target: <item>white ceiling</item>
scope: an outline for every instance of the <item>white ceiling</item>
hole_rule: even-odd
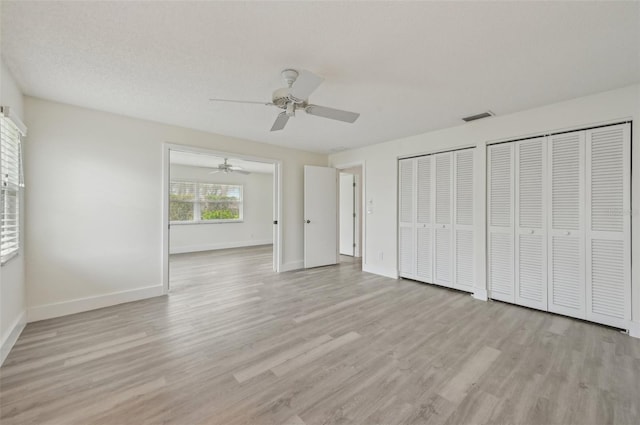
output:
[[[217,169],[219,164],[223,163],[225,158],[206,154],[201,154],[188,152],[176,151],[170,151],[170,163],[175,164],[200,167],[213,168]],[[274,168],[273,164],[245,160],[229,157],[228,160],[229,165],[240,167],[245,171],[253,173],[260,173],[273,174]]]
[[[640,82],[640,2],[162,2],[2,2],[2,56],[26,94],[67,103],[279,145],[320,152],[356,147],[461,124],[460,118],[490,109],[500,115]],[[218,104],[207,101],[211,97],[269,101],[273,90],[283,85],[278,72],[285,67],[306,68],[326,78],[310,99],[313,103],[362,113],[355,125],[299,114],[280,132],[268,132],[279,110],[259,105]]]

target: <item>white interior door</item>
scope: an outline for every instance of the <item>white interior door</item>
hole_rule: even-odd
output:
[[[448,287],[452,287],[452,186],[453,181],[452,176],[452,162],[453,154],[450,152],[434,155],[435,165],[435,242],[434,283]]]
[[[630,217],[630,147],[630,123],[590,130],[586,131],[586,204],[586,263],[587,285],[586,291],[587,311],[587,319],[614,326],[626,328],[631,317]]]
[[[487,282],[490,293],[490,298],[514,303],[514,228],[513,213],[514,187],[514,143],[508,143],[488,146],[489,181],[488,190],[488,204],[489,208],[488,215],[488,259]]]
[[[304,268],[336,264],[338,259],[337,240],[338,225],[337,200],[337,170],[333,168],[314,166],[304,166]]]
[[[467,149],[454,152],[454,182],[453,209],[454,213],[453,228],[454,235],[453,239],[454,269],[453,288],[473,292],[474,280],[474,256],[473,247],[474,243],[473,222],[473,171],[474,149]]]
[[[408,278],[415,279],[416,259],[415,238],[415,209],[414,205],[415,193],[415,180],[414,175],[415,163],[415,159],[403,159],[398,162],[399,170],[398,171],[399,187],[399,209],[398,213],[399,217],[398,236],[398,263],[400,276]]]
[[[344,255],[355,256],[355,193],[355,182],[354,175],[346,173],[340,173],[339,194],[339,210],[340,254]]]
[[[548,274],[549,287],[548,300],[548,310],[554,312],[580,318],[585,318],[586,312],[585,257],[585,196],[585,131],[549,136],[548,153],[550,168],[550,221],[548,243],[548,257],[549,261]]]
[[[547,310],[547,270],[546,201],[546,138],[542,137],[515,143],[516,166],[515,171],[515,230],[515,303],[533,308]]]

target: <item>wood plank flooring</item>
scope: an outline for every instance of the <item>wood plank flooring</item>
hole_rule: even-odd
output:
[[[609,328],[502,303],[476,301],[467,294],[404,280],[394,280],[362,272],[356,259],[336,266],[278,274],[271,272],[271,247],[256,247],[171,256],[172,288],[171,295],[29,324],[0,370],[0,423],[5,424],[277,424],[300,425],[329,424],[640,424],[640,342]]]

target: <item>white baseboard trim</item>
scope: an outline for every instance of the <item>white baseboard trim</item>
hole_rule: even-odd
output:
[[[158,285],[94,296],[38,306],[29,307],[27,315],[29,322],[33,322],[77,313],[134,301],[160,296],[164,294],[163,285]]]
[[[25,327],[27,322],[27,315],[25,310],[19,316],[11,327],[10,330],[2,342],[0,348],[0,366],[3,364],[6,358],[18,339]]]
[[[382,267],[364,264],[362,270],[365,272],[371,273],[387,277],[394,279],[398,279],[398,274],[397,270],[393,270]]]
[[[280,272],[285,272],[290,271],[299,270],[304,268],[304,261],[300,260],[302,261],[296,261],[285,263],[283,263],[280,267]]]
[[[483,301],[488,301],[488,294],[486,289],[482,288],[475,288],[473,289],[473,293],[472,295],[475,299]]]
[[[263,245],[270,245],[274,243],[270,238],[265,240],[260,240],[238,241],[234,242],[212,243],[196,245],[173,247],[170,248],[170,254],[176,254],[196,252],[243,247]]]
[[[640,338],[640,322],[629,321],[629,327],[628,331],[630,336],[636,338]]]

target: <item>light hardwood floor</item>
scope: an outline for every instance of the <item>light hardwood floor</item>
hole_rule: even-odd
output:
[[[476,301],[467,294],[404,280],[399,281],[361,272],[358,261],[343,262],[338,266],[278,274],[271,273],[270,246],[172,256],[172,295],[29,324],[0,370],[1,425],[20,424],[351,424],[449,424],[494,423],[543,424],[640,424],[640,342],[609,328],[502,303]]]

